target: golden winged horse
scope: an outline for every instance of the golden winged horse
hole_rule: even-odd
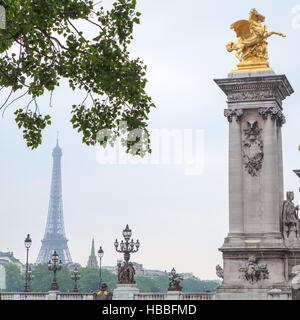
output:
[[[286,37],[286,35],[281,33],[275,32],[267,32],[267,26],[263,26],[261,23],[265,21],[265,17],[256,11],[256,9],[251,9],[249,20],[241,20],[236,22],[231,25],[231,29],[235,30],[238,39],[234,42],[230,42],[226,45],[227,51],[231,52],[235,50],[237,51],[236,56],[239,59],[240,63],[237,70],[233,72],[264,70],[270,70],[268,62],[268,54],[267,45],[268,47],[267,39],[273,35],[277,35],[282,37]]]

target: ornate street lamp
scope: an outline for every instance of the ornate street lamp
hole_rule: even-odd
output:
[[[118,268],[118,282],[121,284],[133,284],[135,283],[134,278],[135,271],[133,267],[132,263],[129,263],[130,258],[130,254],[138,252],[140,245],[139,241],[138,239],[135,243],[132,238],[131,242],[130,240],[132,233],[132,232],[128,225],[126,225],[126,227],[123,231],[123,236],[125,240],[125,243],[122,239],[120,245],[117,239],[114,243],[115,248],[117,252],[125,254],[124,255],[124,263],[122,267],[119,263]]]
[[[100,247],[98,251],[98,256],[100,260],[99,275],[99,289],[101,289],[102,279],[102,270],[101,270],[102,268],[101,267],[102,259],[104,255],[104,252],[101,246]]]
[[[27,250],[26,259],[26,266],[25,277],[25,281],[24,292],[31,292],[29,283],[31,279],[29,275],[28,259],[29,251],[30,246],[31,248],[32,241],[29,234],[28,234],[24,242],[26,250]]]
[[[71,279],[75,281],[74,282],[73,292],[78,292],[77,283],[77,282],[80,278],[81,276],[76,266],[75,268],[71,275]]]
[[[55,250],[52,256],[52,263],[49,259],[48,266],[49,271],[53,271],[53,279],[51,285],[50,290],[54,291],[58,291],[59,289],[59,287],[56,278],[56,272],[60,270],[61,270],[63,264],[61,260],[60,260],[58,264],[58,255]]]

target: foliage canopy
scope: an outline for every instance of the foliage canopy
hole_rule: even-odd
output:
[[[98,142],[103,146],[113,143],[121,134],[121,123],[126,123],[127,131],[142,130],[143,134],[124,142],[127,152],[136,144],[135,154],[142,155],[150,151],[147,127],[148,114],[154,105],[145,91],[146,81],[146,67],[139,58],[132,59],[127,48],[133,39],[133,26],[140,23],[140,13],[136,11],[136,0],[115,0],[112,9],[107,11],[97,3],[90,0],[0,0],[0,4],[6,9],[6,29],[0,31],[0,90],[9,89],[9,94],[0,105],[0,109],[4,110],[21,97],[30,97],[29,103],[21,106],[15,113],[18,126],[23,129],[23,135],[29,148],[37,148],[42,141],[42,130],[52,122],[49,115],[42,115],[39,108],[38,98],[48,92],[50,93],[50,106],[52,102],[52,95],[63,79],[68,79],[69,86],[72,90],[81,89],[87,94],[82,102],[73,106],[71,121],[75,129],[82,133],[82,142],[88,145],[94,145]],[[102,140],[97,137],[100,130],[111,130]],[[84,28],[87,23],[90,31],[85,35]],[[95,36],[91,36],[91,28],[94,28]]]

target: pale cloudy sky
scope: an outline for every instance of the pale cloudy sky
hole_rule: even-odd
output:
[[[246,18],[253,7],[265,15],[270,30],[286,33],[288,38],[273,37],[269,42],[270,65],[277,74],[286,74],[296,93],[285,101],[284,108],[287,121],[283,131],[285,190],[295,190],[296,201],[300,202],[299,191],[300,181],[291,170],[300,168],[300,154],[297,150],[300,140],[299,126],[300,112],[299,102],[300,92],[299,70],[300,32],[300,19],[296,12],[300,1],[284,1],[262,0],[257,1],[217,0],[206,1],[192,0],[138,0],[138,10],[142,13],[141,24],[135,28],[135,39],[131,47],[132,56],[142,58],[148,67],[148,91],[157,106],[150,116],[151,129],[185,130],[202,130],[204,141],[204,169],[201,175],[187,175],[185,165],[139,165],[101,164],[98,160],[104,152],[95,147],[88,147],[81,144],[81,136],[73,130],[69,121],[71,105],[83,100],[84,93],[72,91],[64,84],[54,92],[53,107],[49,112],[49,95],[40,99],[41,110],[52,115],[54,124],[44,132],[43,145],[33,152],[27,148],[13,119],[13,113],[18,104],[7,111],[4,118],[0,118],[0,251],[14,251],[16,257],[25,262],[25,250],[23,242],[27,233],[31,234],[33,242],[30,252],[30,261],[35,263],[41,244],[47,218],[52,162],[51,152],[56,142],[56,131],[60,131],[60,144],[63,150],[62,169],[65,228],[73,261],[86,265],[91,246],[91,240],[94,236],[96,248],[102,245],[105,252],[103,264],[114,265],[120,256],[114,251],[113,243],[116,238],[121,239],[122,231],[128,222],[133,231],[133,238],[141,241],[140,252],[134,255],[133,260],[143,264],[147,268],[170,270],[174,266],[178,272],[191,272],[203,279],[216,279],[215,266],[223,263],[219,250],[228,231],[228,187],[227,166],[228,124],[222,113],[226,107],[225,96],[212,80],[216,78],[224,78],[236,65],[234,54],[229,54],[224,47],[226,43],[235,39],[235,34],[228,28],[233,21]],[[102,5],[110,7],[112,0],[105,0]]]

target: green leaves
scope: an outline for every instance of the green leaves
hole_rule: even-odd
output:
[[[20,270],[17,265],[10,263],[4,265],[6,276],[5,274],[6,282],[6,292],[19,292],[24,290],[24,278]]]
[[[44,117],[29,110],[24,112],[23,109],[20,109],[15,112],[16,117],[15,120],[19,128],[23,128],[23,137],[27,142],[27,146],[33,149],[38,147],[42,142],[42,137],[41,132],[47,125],[51,125],[51,118],[48,114]]]
[[[114,137],[119,136],[118,127],[118,121],[127,121],[130,130],[143,129],[148,135],[147,126],[148,115],[154,104],[145,91],[146,83],[146,67],[140,59],[131,59],[127,49],[133,38],[133,27],[140,22],[139,18],[141,14],[135,11],[136,5],[136,0],[116,0],[110,12],[93,6],[93,1],[79,0],[5,0],[0,0],[0,4],[4,5],[7,11],[7,30],[0,30],[0,87],[11,88],[13,93],[23,89],[33,100],[43,95],[48,91],[52,92],[59,85],[62,78],[67,78],[71,89],[80,89],[85,90],[90,100],[89,106],[84,101],[73,107],[71,123],[83,135],[82,142],[90,146],[96,143],[97,130],[108,129],[114,129]],[[45,126],[51,124],[46,119],[26,107],[26,113],[16,111],[18,127],[24,129],[23,135],[29,147],[36,148],[42,141],[41,133]],[[91,39],[88,34],[78,28],[75,20],[84,20],[97,30],[97,35]],[[150,151],[147,145],[142,143],[140,149]],[[2,108],[10,103],[9,98]],[[135,154],[143,155],[143,151]],[[149,136],[145,141],[148,145]]]

